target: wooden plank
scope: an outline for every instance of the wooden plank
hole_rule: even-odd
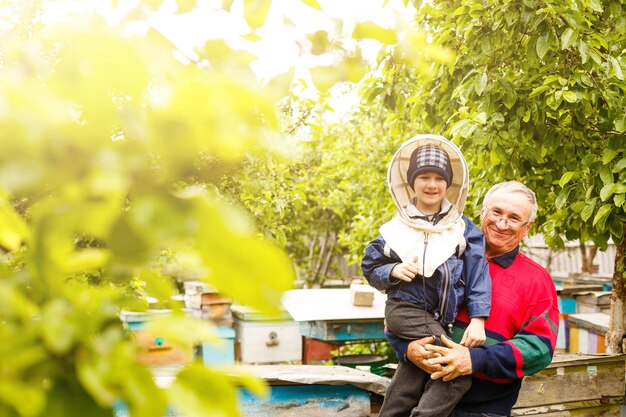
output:
[[[575,296],[577,303],[583,303],[588,305],[592,305],[601,306],[610,305],[610,301],[611,291],[592,291],[576,294]]]
[[[569,344],[568,351],[571,353],[576,353],[580,352],[579,345],[579,328],[570,326],[569,331]]]
[[[516,407],[531,407],[599,400],[610,397],[624,398],[624,356],[616,356],[584,355],[578,356],[578,361],[573,361],[570,355],[561,361],[557,358],[549,367],[537,374],[525,378]]]
[[[554,357],[550,365],[548,365],[547,369],[556,368],[566,366],[573,366],[594,364],[598,364],[602,363],[607,364],[616,364],[623,367],[626,360],[626,355],[615,355],[605,354],[597,355],[573,353],[557,353]]]
[[[584,353],[595,353],[589,351],[589,338],[588,334],[589,334],[588,330],[580,328],[578,334],[579,339],[578,344],[578,346],[579,352]]]
[[[621,405],[623,401],[623,397],[614,397],[600,400],[573,402],[573,403],[559,404],[544,406],[521,408],[516,407],[512,410],[511,417],[522,416],[535,416],[558,417],[593,417],[597,416],[606,417],[620,417]]]
[[[570,314],[568,317],[568,322],[573,326],[591,331],[597,334],[605,334],[608,330],[609,323],[610,319],[609,315],[602,313],[585,313],[583,314]]]
[[[271,315],[263,314],[254,309],[250,307],[237,304],[230,306],[231,313],[238,319],[242,321],[260,321],[264,322],[273,321],[281,321],[292,320],[291,315],[285,310],[281,310],[278,315]]]

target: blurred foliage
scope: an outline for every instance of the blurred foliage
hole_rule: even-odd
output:
[[[97,15],[69,11],[55,24],[43,18],[55,2],[43,1],[2,3],[0,70],[0,290],[0,415],[9,417],[64,416],[111,416],[115,406],[134,417],[161,417],[169,403],[189,416],[214,415],[237,416],[236,387],[240,385],[261,396],[267,388],[258,380],[233,369],[210,369],[197,362],[181,369],[168,389],[157,388],[149,369],[138,361],[138,350],[119,318],[120,310],[146,310],[149,296],[173,310],[171,316],[153,320],[145,331],[161,334],[183,350],[201,341],[215,341],[210,324],[185,316],[171,299],[184,280],[203,280],[237,301],[270,314],[278,310],[280,294],[293,285],[293,263],[278,246],[287,247],[298,262],[306,258],[311,270],[322,271],[329,254],[342,253],[336,243],[346,246],[352,230],[369,235],[363,191],[381,190],[378,180],[366,186],[354,179],[363,176],[356,161],[369,159],[373,172],[380,173],[379,158],[392,149],[380,137],[380,116],[367,110],[349,120],[329,123],[324,119],[331,114],[330,93],[338,82],[357,81],[369,69],[360,48],[344,48],[335,41],[336,33],[308,33],[311,54],[333,59],[334,71],[309,69],[310,87],[317,86],[319,96],[310,100],[283,99],[293,82],[291,70],[261,86],[249,65],[255,58],[248,52],[231,48],[223,39],[210,40],[180,62],[172,42],[151,26],[151,14],[164,12],[171,6],[160,0],[145,0],[134,4],[112,0],[111,6],[118,14],[113,25]],[[216,11],[239,13],[249,26],[246,39],[259,39],[271,11],[271,1],[244,1],[242,11],[226,0]],[[358,30],[359,39],[395,40],[390,31],[366,24]],[[193,13],[196,1],[175,1],[174,14]],[[315,13],[323,10],[317,1],[302,2]],[[370,210],[383,211],[389,202],[377,198],[381,205]],[[309,242],[327,242],[323,253]],[[311,225],[319,228],[317,237],[309,233]],[[314,133],[305,139],[302,130]]]
[[[219,412],[226,416],[237,416],[235,386],[242,385],[261,395],[266,389],[247,375],[229,374],[196,364],[181,371],[168,391],[157,388],[147,367],[137,361],[137,350],[119,318],[120,309],[146,310],[148,294],[167,305],[179,279],[202,279],[242,303],[270,313],[278,311],[280,294],[292,286],[294,275],[290,260],[277,246],[256,236],[254,225],[242,211],[217,193],[214,185],[223,175],[236,174],[245,154],[263,154],[278,133],[276,97],[258,86],[253,77],[243,78],[216,65],[211,69],[183,64],[173,58],[171,43],[151,30],[143,36],[126,35],[123,24],[112,28],[96,15],[66,20],[56,26],[39,20],[41,8],[13,5],[14,27],[1,32],[0,135],[3,151],[0,155],[0,307],[0,416],[111,416],[114,405],[123,403],[131,416],[162,416],[168,401],[192,417]],[[157,320],[149,327],[179,347],[190,350],[194,343],[216,340],[208,324],[177,313],[169,320]],[[228,51],[221,57],[212,49],[215,63],[228,61]],[[219,396],[219,403],[206,396],[207,391]]]
[[[228,178],[221,188],[243,204],[257,220],[263,233],[281,243],[295,262],[299,277],[307,287],[321,286],[327,278],[345,279],[342,259],[351,264],[358,264],[367,243],[376,237],[380,225],[394,215],[395,206],[389,196],[386,180],[387,164],[400,143],[409,137],[399,131],[394,111],[375,101],[382,96],[402,107],[399,91],[410,79],[397,79],[399,73],[386,73],[384,81],[377,78],[391,66],[410,63],[424,70],[423,79],[430,79],[429,64],[431,59],[449,63],[454,54],[447,50],[428,46],[423,31],[399,21],[394,36],[384,36],[390,32],[374,24],[358,24],[355,28],[359,39],[376,39],[384,61],[369,68],[368,75],[355,82],[349,77],[329,90],[316,88],[317,95],[310,95],[306,85],[282,101],[284,146],[297,146],[298,152],[296,159],[282,160],[271,157],[249,158],[243,166],[245,175],[239,178]],[[398,82],[391,90],[384,86],[385,82]],[[335,68],[335,75],[341,71]]]

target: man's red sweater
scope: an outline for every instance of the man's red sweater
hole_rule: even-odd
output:
[[[474,373],[472,389],[464,396],[457,409],[469,412],[495,413],[509,415],[511,409],[517,400],[523,377],[538,372],[550,364],[555,349],[558,331],[559,315],[555,286],[549,274],[544,268],[516,250],[508,254],[489,260],[489,269],[492,280],[492,303],[491,314],[485,323],[487,340],[483,346],[469,349]],[[461,311],[457,318],[453,339],[460,339],[469,321],[466,311]]]

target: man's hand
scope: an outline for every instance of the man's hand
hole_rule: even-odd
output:
[[[414,256],[411,261],[403,262],[395,265],[392,269],[390,275],[395,278],[408,282],[412,281],[416,275],[418,271],[417,261],[419,257]]]
[[[411,341],[408,346],[406,356],[408,360],[424,371],[430,374],[442,370],[441,365],[434,365],[429,363],[429,359],[438,356],[437,354],[426,349],[424,345],[434,343],[435,339],[432,335],[418,340]]]
[[[428,362],[433,365],[438,365],[443,366],[441,370],[431,374],[431,379],[436,379],[443,378],[444,381],[449,381],[460,376],[472,374],[472,366],[471,359],[468,348],[459,344],[455,343],[442,334],[441,339],[445,347],[426,344],[425,349],[441,355],[442,356],[429,359]]]
[[[482,345],[486,339],[486,335],[484,325],[485,319],[481,317],[476,317],[471,319],[469,324],[465,331],[461,340],[460,344],[467,347],[474,347]]]

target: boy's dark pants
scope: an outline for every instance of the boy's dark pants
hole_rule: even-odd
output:
[[[442,379],[431,380],[430,375],[410,362],[406,362],[401,360],[385,396],[379,417],[416,417],[429,416],[444,417],[449,416],[464,393],[468,391],[471,385],[471,376],[458,377],[446,383]],[[388,299],[386,304],[385,318],[387,325],[393,334],[401,338],[409,340],[415,340],[428,336],[439,336],[445,332],[440,323],[434,320],[433,316],[414,304],[399,300]]]

